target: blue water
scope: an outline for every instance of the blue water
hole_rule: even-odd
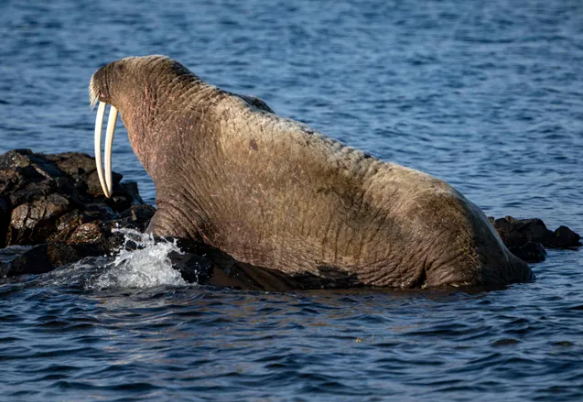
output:
[[[492,216],[541,217],[552,229],[563,223],[583,233],[583,2],[579,1],[333,1],[80,1],[76,0],[20,1],[0,0],[0,153],[15,148],[31,148],[36,152],[92,151],[94,113],[89,109],[87,88],[91,74],[103,64],[129,55],[166,54],[180,61],[204,79],[227,90],[260,96],[279,114],[301,120],[321,132],[387,160],[413,167],[447,180]],[[276,400],[297,401],[460,400],[583,400],[583,255],[581,251],[550,251],[546,262],[532,266],[538,281],[489,292],[445,291],[402,292],[378,290],[269,293],[224,290],[175,284],[136,289],[131,286],[95,288],[80,280],[56,280],[50,276],[0,284],[0,401],[178,400],[241,401]],[[130,148],[125,131],[119,127],[114,150],[114,169],[137,181],[146,200],[154,202],[154,187]],[[79,277],[91,277],[86,268],[72,267]]]

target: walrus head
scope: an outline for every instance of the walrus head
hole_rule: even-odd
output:
[[[95,157],[99,179],[105,196],[109,198],[112,194],[112,147],[117,117],[119,110],[130,135],[135,136],[131,138],[135,152],[147,169],[149,164],[147,160],[153,156],[148,152],[140,152],[140,144],[146,140],[145,136],[149,131],[144,126],[156,119],[157,109],[163,108],[163,104],[168,100],[173,100],[185,91],[186,87],[195,83],[201,83],[200,79],[179,63],[165,56],[155,55],[143,57],[131,57],[112,62],[104,66],[94,73],[89,84],[90,100],[92,107],[99,103],[95,126]],[[111,105],[106,132],[105,147],[105,173],[102,165],[102,153],[101,148],[103,123],[107,104]]]

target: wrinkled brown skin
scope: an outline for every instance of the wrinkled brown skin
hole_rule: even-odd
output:
[[[481,210],[445,182],[421,172],[390,163],[385,163],[315,132],[305,125],[276,115],[260,99],[232,94],[205,83],[177,62],[161,55],[123,59],[104,66],[93,75],[91,85],[93,96],[118,108],[134,151],[155,183],[158,210],[148,229],[156,235],[192,239],[220,249],[240,261],[292,275],[345,276],[354,284],[405,288],[450,285],[501,285],[535,279],[528,266],[509,252]]]

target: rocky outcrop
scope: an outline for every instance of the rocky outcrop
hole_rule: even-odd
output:
[[[581,246],[580,240],[580,236],[565,226],[561,226],[557,229],[553,231],[549,230],[545,224],[541,219],[525,219],[519,220],[507,215],[505,218],[492,219],[492,223],[498,232],[505,244],[509,247],[515,247],[524,245],[530,242],[539,243],[548,248],[571,248]]]
[[[498,219],[490,218],[491,223],[498,232],[501,238],[510,251],[527,262],[540,262],[545,260],[546,253],[545,248],[565,249],[569,249],[581,246],[580,236],[566,226],[561,226],[553,231],[549,230],[545,224],[541,219],[516,219],[510,216]]]
[[[112,232],[112,228],[132,228],[143,232],[155,211],[154,206],[144,204],[135,182],[120,183],[122,175],[113,173],[113,195],[109,200],[102,195],[94,159],[87,154],[77,153],[67,153],[52,155],[38,154],[24,148],[0,155],[0,248],[15,245],[36,245],[19,257],[0,267],[0,276],[11,276],[29,273],[43,273],[87,256],[100,255],[113,251],[123,243],[123,234]]]
[[[41,274],[90,256],[100,256],[118,250],[124,243],[123,235],[112,228],[129,228],[144,231],[155,210],[153,206],[144,204],[135,182],[121,182],[122,175],[113,172],[113,195],[108,199],[103,196],[93,158],[83,153],[39,154],[23,148],[0,155],[0,249],[13,246],[0,254],[0,277],[9,277],[27,274]],[[288,278],[273,272],[236,261],[220,251],[198,244],[182,244],[183,254],[172,256],[173,264],[186,281],[250,289],[286,289],[317,286],[310,283],[321,278]],[[509,217],[490,220],[509,249],[519,257],[528,262],[539,262],[545,260],[546,248],[571,248],[580,246],[580,236],[564,225],[551,232],[541,219],[516,219]],[[15,246],[31,245],[26,250]],[[337,286],[343,285],[335,280]]]

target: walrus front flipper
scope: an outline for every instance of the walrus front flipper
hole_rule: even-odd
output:
[[[215,286],[221,288],[232,288],[246,290],[285,291],[302,288],[301,284],[296,282],[293,278],[274,270],[255,266],[238,261],[229,255],[215,248],[205,244],[177,238],[179,247],[184,254],[173,254],[171,258],[173,268],[180,272],[184,280],[190,283]]]
[[[210,252],[206,253],[206,257],[212,260],[214,265],[213,274],[208,283],[218,287],[226,287],[247,290],[284,291],[298,289],[298,285],[291,280],[291,278],[277,271],[255,266],[242,262],[236,260],[227,254],[215,249]]]
[[[356,276],[345,273],[329,267],[319,267],[320,276],[307,273],[290,275],[285,274],[280,271],[257,266],[236,260],[231,256],[217,249],[202,243],[195,243],[187,241],[179,241],[179,246],[188,254],[172,258],[174,268],[180,271],[185,281],[224,288],[224,287],[244,290],[283,291],[307,289],[317,289],[350,288],[363,286],[361,282],[357,282]]]
[[[308,273],[297,275],[287,275],[279,271],[256,266],[234,260],[231,256],[225,255],[222,261],[214,259],[214,267],[213,274],[208,283],[215,286],[235,288],[249,290],[280,291],[298,290],[319,289],[340,289],[361,287],[364,285],[360,282],[355,282],[351,276],[334,277],[328,276],[321,277]]]

